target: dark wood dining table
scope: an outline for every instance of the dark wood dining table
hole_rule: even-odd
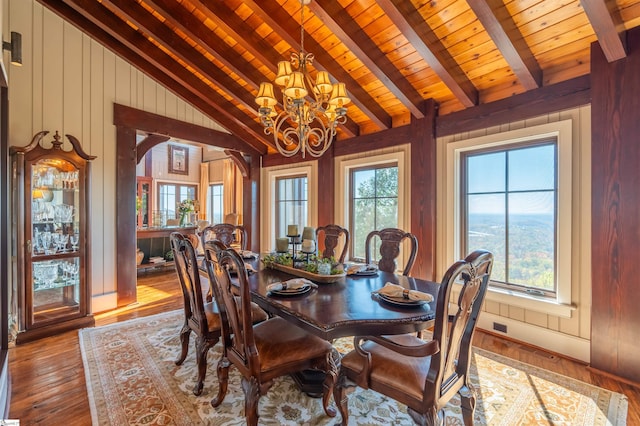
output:
[[[285,281],[296,277],[288,273],[264,267],[257,260],[252,263],[257,272],[248,276],[253,301],[269,313],[279,316],[328,341],[341,337],[360,335],[398,334],[416,332],[429,327],[433,324],[439,283],[380,271],[374,276],[357,276],[349,275],[332,283],[317,283],[317,287],[304,294],[293,296],[276,296],[268,293],[267,286],[272,283]],[[410,290],[418,290],[433,295],[434,301],[417,306],[404,306],[392,305],[371,293],[383,287],[388,282],[398,284]]]

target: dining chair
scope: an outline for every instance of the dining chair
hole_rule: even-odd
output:
[[[197,378],[193,391],[194,395],[200,395],[203,389],[207,366],[207,354],[210,348],[218,342],[222,334],[221,321],[217,305],[214,300],[204,303],[202,289],[195,250],[189,238],[178,232],[172,232],[170,236],[170,242],[174,256],[174,263],[183,294],[184,306],[184,323],[180,332],[181,352],[179,358],[175,361],[175,365],[181,365],[187,357],[191,331],[195,334]],[[251,313],[254,322],[267,320],[267,314],[253,303]]]
[[[212,240],[216,239],[222,242],[228,247],[235,243],[239,244],[241,250],[246,250],[247,235],[245,229],[242,225],[238,225],[227,223],[221,223],[219,224],[211,225],[204,228],[200,233],[203,248],[206,242]]]
[[[352,381],[358,386],[378,392],[406,405],[413,420],[420,425],[438,425],[444,422],[443,408],[456,393],[460,394],[464,425],[473,425],[473,415],[476,401],[475,392],[469,381],[469,370],[471,355],[471,343],[488,284],[494,257],[489,251],[477,250],[450,266],[442,279],[436,302],[436,314],[432,340],[426,342],[412,334],[392,336],[358,336],[354,338],[354,350],[342,357],[340,372],[333,395],[342,416],[342,425],[348,425],[348,405],[345,389]],[[455,281],[462,282],[459,295],[451,303],[451,293]]]
[[[335,260],[339,263],[344,263],[350,240],[350,235],[348,229],[339,226],[334,224],[330,224],[318,227],[316,230],[316,240],[320,242],[320,237],[323,235],[324,250],[322,252],[322,257],[327,258],[334,257],[336,248],[338,245],[340,239],[344,234],[344,244],[340,256]]]
[[[399,256],[401,243],[405,238],[409,239],[411,247],[405,266],[403,270],[403,275],[408,276],[410,273],[416,258],[418,247],[418,242],[416,236],[410,233],[397,228],[384,228],[386,229],[376,230],[371,232],[367,235],[365,243],[365,261],[368,265],[373,260],[372,252],[374,245],[374,237],[380,238],[380,253],[381,257],[378,262],[378,269],[387,272],[395,273],[397,268],[396,258]]]
[[[335,417],[336,411],[329,404],[337,374],[337,369],[331,344],[280,317],[275,317],[253,326],[249,320],[250,294],[247,271],[241,258],[235,251],[214,240],[205,243],[205,259],[210,280],[215,283],[216,298],[220,301],[220,312],[222,320],[223,355],[218,364],[217,370],[219,385],[218,394],[211,402],[212,407],[217,407],[223,402],[227,389],[229,365],[235,366],[241,374],[242,387],[245,397],[245,415],[247,424],[251,426],[258,424],[258,405],[260,397],[266,394],[276,378],[285,375],[308,369],[324,371],[325,375],[322,400],[323,409],[328,416]],[[236,282],[232,283],[229,271],[234,270],[238,273]],[[239,299],[233,297],[237,292]]]

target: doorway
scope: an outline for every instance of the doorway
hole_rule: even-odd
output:
[[[249,247],[259,247],[259,220],[260,154],[253,146],[230,134],[139,110],[119,104],[114,104],[114,124],[116,128],[116,162],[118,166],[116,177],[116,227],[117,291],[118,307],[137,302],[136,289],[137,274],[136,261],[136,194],[137,188],[136,165],[151,148],[171,138],[186,140],[225,149],[243,173],[243,215],[248,236]],[[138,144],[135,137],[140,132],[149,135]]]

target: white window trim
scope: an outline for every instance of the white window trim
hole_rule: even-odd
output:
[[[210,181],[207,187],[207,204],[208,204],[212,201],[210,200],[209,195],[210,187],[214,185],[218,185],[222,186],[223,191],[223,205],[224,203],[224,182],[222,181]],[[210,223],[214,223],[213,218],[214,217],[210,217],[208,218]],[[206,206],[207,210],[207,216],[208,214],[208,210],[209,206],[208,205]],[[224,221],[224,210],[222,213],[223,219]]]
[[[405,164],[406,153],[403,151],[396,152],[354,159],[336,159],[336,170],[338,170],[338,179],[336,183],[336,194],[335,217],[338,224],[347,228],[350,223],[349,178],[352,169],[378,165],[387,163],[396,162],[398,166],[398,228],[405,230],[410,222],[410,218],[406,216],[410,210],[404,207],[410,202],[410,198],[406,191],[410,170]],[[403,249],[398,260],[398,265],[404,265],[403,253],[409,248],[403,246]],[[350,254],[348,251],[346,259],[350,259]]]
[[[317,226],[317,208],[318,202],[317,179],[317,161],[300,167],[281,169],[265,169],[265,177],[263,187],[262,208],[263,214],[261,251],[266,252],[270,252],[275,250],[275,240],[277,237],[275,234],[275,209],[276,179],[281,178],[305,176],[307,178],[308,204],[307,210],[308,214],[307,220],[308,226]]]
[[[572,302],[571,286],[572,274],[571,255],[572,225],[572,124],[571,119],[557,122],[474,138],[451,143],[446,146],[446,212],[453,212],[445,217],[445,260],[447,265],[466,255],[461,252],[460,220],[462,213],[460,209],[460,187],[461,155],[468,151],[502,146],[547,137],[557,137],[558,157],[558,218],[556,248],[556,263],[558,267],[556,299],[552,299],[533,296],[507,290],[490,287],[486,296],[488,300],[558,316],[570,318],[571,312],[577,308]]]

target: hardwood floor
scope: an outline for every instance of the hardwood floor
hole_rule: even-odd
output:
[[[91,420],[83,366],[78,341],[78,331],[71,331],[60,335],[21,345],[10,349],[9,366],[11,377],[11,395],[10,418],[20,419],[22,425],[74,426],[91,424]],[[478,331],[474,342],[476,346],[614,391],[627,395],[629,402],[628,425],[640,425],[640,389],[591,371],[583,364],[554,355],[538,348],[534,348]],[[138,303],[95,316],[97,326],[182,308],[182,295],[174,272],[170,270],[165,272],[143,274],[138,279]]]

